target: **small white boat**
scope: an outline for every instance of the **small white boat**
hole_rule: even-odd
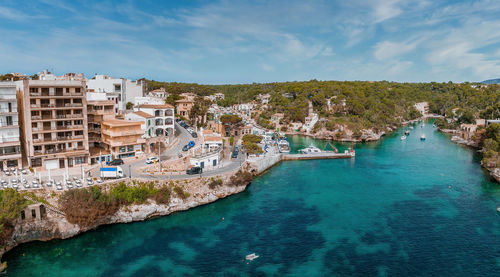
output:
[[[318,148],[311,144],[309,147],[302,149],[298,150],[303,154],[308,154],[321,153],[322,151]]]
[[[407,136],[411,133],[410,132],[409,130],[405,130],[404,134]]]
[[[253,260],[259,257],[259,256],[254,253],[253,253],[251,254],[250,254],[246,256],[246,260],[252,261]]]
[[[402,137],[401,135],[401,138],[399,139],[404,140],[407,138],[404,134]]]
[[[286,140],[283,139],[278,141],[278,148],[280,153],[289,153],[290,151],[290,149],[289,142]]]
[[[410,126],[409,129],[413,130],[415,128],[412,126]]]
[[[500,207],[497,207],[497,211],[500,212]]]
[[[426,135],[424,134],[422,134],[420,138],[420,140],[423,140],[421,141],[426,140]]]

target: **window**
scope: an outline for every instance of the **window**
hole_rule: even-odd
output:
[[[36,218],[36,210],[35,209],[31,209],[32,218]]]
[[[6,122],[7,126],[9,126],[13,125],[13,123],[12,116],[6,116]]]
[[[75,88],[75,92],[78,93],[82,92],[81,91],[81,88]]]
[[[122,153],[126,151],[126,150],[125,146],[121,146],[123,147],[120,147],[119,152]]]
[[[76,157],[75,160],[75,164],[81,164],[85,163],[85,157]]]
[[[133,146],[129,145],[128,147],[127,145],[127,152],[129,152],[133,151]]]
[[[119,84],[115,84],[114,86],[115,92],[121,92],[121,85]]]
[[[25,218],[25,211],[23,211],[25,210],[21,211],[21,219],[24,220]]]
[[[32,92],[38,92],[38,88],[33,88],[31,86],[29,91]]]

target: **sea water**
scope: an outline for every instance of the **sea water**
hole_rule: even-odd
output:
[[[429,123],[422,127],[416,124],[406,140],[400,141],[404,128],[376,142],[355,145],[356,155],[355,159],[292,161],[282,163],[255,179],[246,191],[198,208],[143,222],[105,226],[70,239],[27,243],[7,253],[3,258],[9,263],[6,276],[276,276],[500,276],[500,214],[495,210],[500,204],[500,185],[493,183],[479,165],[480,158],[474,151],[452,143],[447,135],[439,133]],[[293,152],[312,143],[324,150],[328,142],[295,136],[289,138]],[[244,256],[254,252],[260,257],[252,261],[246,261]],[[341,152],[352,144],[334,144]],[[427,134],[427,141],[419,140],[422,133]]]

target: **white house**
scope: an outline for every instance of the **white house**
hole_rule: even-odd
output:
[[[141,111],[135,111],[137,112],[127,113],[125,116],[125,120],[134,121],[142,121],[141,128],[144,132],[143,138],[148,138],[156,136],[155,133],[154,116],[148,113]]]
[[[198,166],[205,169],[210,168],[212,168],[218,165],[220,160],[220,150],[216,151],[204,153],[192,156],[190,159],[190,164],[193,166]]]
[[[213,130],[202,130],[202,136],[203,150],[208,152],[217,150],[218,149],[222,148],[223,144],[223,140],[221,135],[212,131]]]
[[[415,103],[414,107],[423,115],[427,114],[429,110],[429,104],[426,102],[418,102],[420,103]]]
[[[159,88],[161,89],[156,89],[149,92],[147,96],[159,98],[164,98],[168,96],[168,94],[165,89],[166,88]]]
[[[135,97],[133,103],[136,105],[150,104],[159,105],[165,104],[165,100],[161,98],[149,96],[145,96],[147,97]]]
[[[87,80],[87,89],[90,91],[107,93],[111,99],[107,100],[112,100],[117,99],[116,109],[117,108],[119,112],[125,110],[126,104],[128,102],[133,102],[135,97],[139,97],[143,96],[144,85],[143,85],[142,81],[132,81],[127,79],[119,78],[115,78],[105,75],[100,75],[96,74],[94,78]]]
[[[167,135],[173,135],[175,131],[175,127],[174,124],[175,120],[174,115],[174,106],[167,104],[144,104],[133,107],[135,112],[140,111],[144,112],[153,116],[154,122],[154,136]]]

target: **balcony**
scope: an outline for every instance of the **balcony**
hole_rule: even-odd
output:
[[[83,96],[83,92],[75,92],[67,93],[57,92],[53,93],[45,92],[39,93],[41,92],[30,92],[30,97],[41,98],[56,98],[75,97],[81,97]]]
[[[85,151],[85,148],[83,147],[78,147],[74,148],[65,148],[55,149],[53,148],[45,150],[34,150],[34,154],[35,156],[46,155],[56,154],[63,153],[68,153],[78,151]]]

